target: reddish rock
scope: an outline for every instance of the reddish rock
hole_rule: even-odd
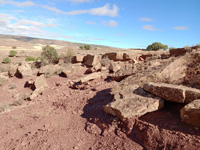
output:
[[[197,100],[196,100],[188,104],[182,108],[180,112],[182,120],[182,121],[195,127],[196,127],[200,128],[200,99],[199,99]]]

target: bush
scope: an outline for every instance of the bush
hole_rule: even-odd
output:
[[[85,45],[84,48],[86,50],[90,50],[91,49],[90,45]]]
[[[16,46],[12,46],[12,49],[17,49],[17,47]]]
[[[11,50],[9,54],[10,57],[14,57],[17,53],[17,51]]]
[[[3,63],[7,64],[11,62],[11,59],[7,57],[3,59],[2,63]]]
[[[41,54],[41,58],[44,59],[49,63],[55,63],[53,64],[57,63],[59,59],[58,54],[55,48],[48,45],[43,48],[43,52]]]
[[[168,47],[167,45],[163,45],[163,44],[159,42],[155,42],[150,45],[148,45],[147,50],[151,50],[156,51],[161,49],[165,50],[169,48]]]
[[[33,61],[37,60],[33,57],[29,56],[30,57],[26,57],[25,61],[30,62],[28,61]]]
[[[78,47],[82,50],[84,49],[84,46],[82,46]]]

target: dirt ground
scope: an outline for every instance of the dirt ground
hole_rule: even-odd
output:
[[[46,90],[33,101],[23,101],[19,99],[26,97],[26,94],[31,92],[31,89],[24,87],[25,82],[30,80],[30,78],[24,78],[20,79],[15,77],[10,78],[8,82],[4,86],[0,86],[0,137],[0,150],[76,150],[153,150],[157,149],[162,150],[198,150],[200,146],[200,130],[186,124],[181,121],[180,110],[184,105],[167,102],[165,104],[165,108],[156,112],[148,113],[141,117],[137,118],[132,118],[123,122],[116,117],[105,113],[101,107],[113,101],[113,97],[110,93],[111,89],[119,84],[118,82],[103,78],[94,80],[80,86],[79,89],[72,88],[71,81],[78,78],[83,75],[87,68],[83,67],[70,77],[66,78],[56,75],[46,80],[50,88]],[[82,51],[75,49],[76,53],[85,54],[93,54],[111,52],[111,50],[99,51],[92,50],[90,51]],[[142,54],[147,54],[147,52],[136,50],[125,50],[129,55]],[[137,79],[142,78],[145,80],[145,70],[143,74],[136,76],[130,80],[129,84],[135,83]],[[25,50],[25,54],[35,56],[40,55],[40,51],[29,52]],[[15,62],[19,62],[25,59],[25,57],[15,57],[11,59]],[[2,58],[8,55],[9,51],[0,51]],[[1,69],[5,71],[9,66],[3,64]],[[152,66],[152,70],[152,74],[156,66]],[[152,53],[163,53],[161,51]],[[162,64],[168,64],[164,62]]]

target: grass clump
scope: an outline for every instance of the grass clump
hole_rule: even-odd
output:
[[[28,56],[30,57],[26,57],[25,61],[30,62],[31,61],[35,61],[37,59],[34,57]]]
[[[9,52],[9,56],[12,57],[16,56],[17,52],[18,51],[12,50]]]
[[[3,59],[2,62],[2,63],[7,64],[11,63],[11,59],[7,57]]]

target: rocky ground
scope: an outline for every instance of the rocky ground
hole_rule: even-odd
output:
[[[0,149],[10,150],[19,149],[31,150],[36,149],[69,150],[74,149],[81,150],[86,149],[101,150],[134,150],[175,149],[198,150],[200,146],[200,104],[199,100],[200,96],[199,86],[200,82],[192,79],[198,77],[198,63],[200,56],[199,52],[194,50],[189,52],[176,53],[172,50],[167,55],[166,51],[163,55],[147,54],[139,55],[135,56],[123,53],[108,53],[100,55],[77,55],[73,60],[73,64],[66,64],[63,62],[56,65],[48,65],[44,67],[38,68],[24,62],[7,66],[1,65],[2,72],[0,77],[1,81],[0,108],[0,118],[1,122],[0,137]]]

